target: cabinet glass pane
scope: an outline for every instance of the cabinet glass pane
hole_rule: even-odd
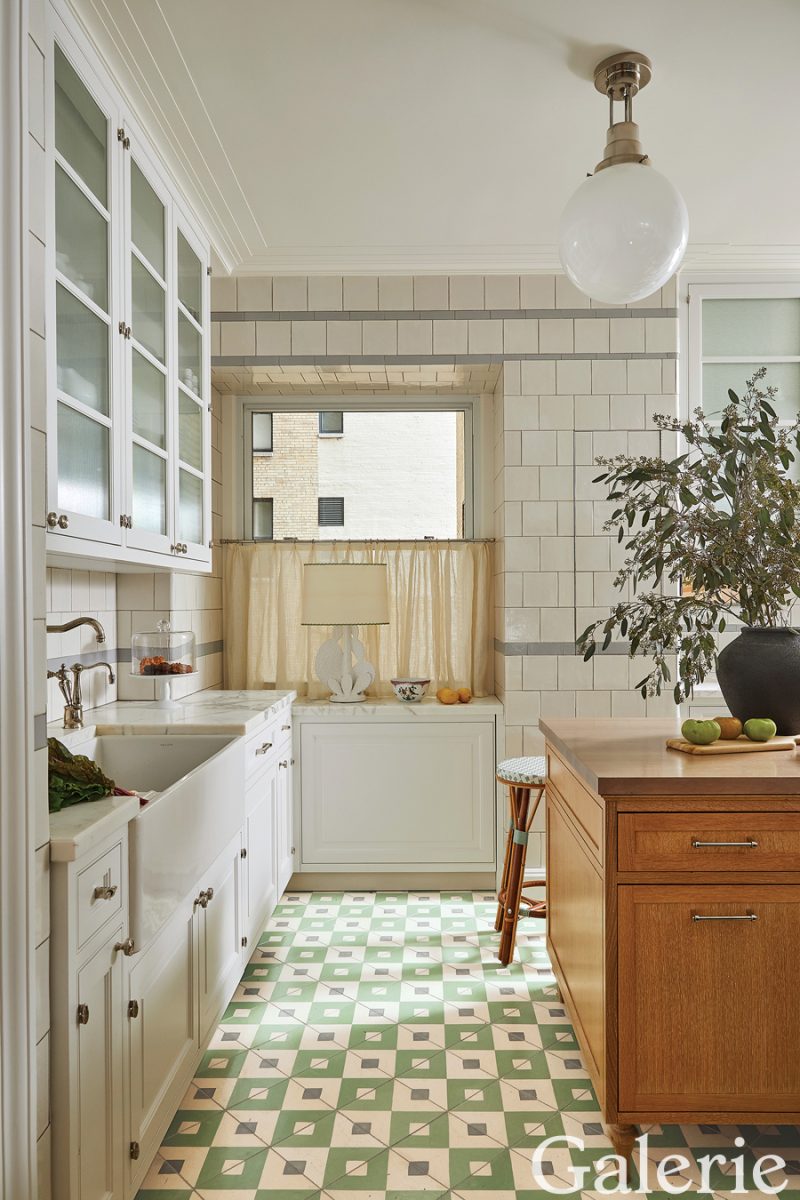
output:
[[[109,326],[62,286],[57,284],[57,385],[60,390],[99,412],[108,414],[109,360]]]
[[[201,323],[203,268],[201,262],[180,231],[178,231],[178,284],[179,300],[197,321]]]
[[[184,470],[179,471],[179,518],[178,523],[179,531],[178,536],[181,541],[203,543],[203,481],[197,477]]]
[[[133,348],[132,353],[132,379],[133,429],[136,434],[163,449],[166,445],[166,380],[164,374]]]
[[[703,339],[703,353],[704,357],[750,355],[758,357],[800,356],[800,298],[782,298],[778,299],[724,299],[706,300],[702,301]]]
[[[703,368],[703,408],[705,413],[714,419],[718,419],[729,401],[727,390],[731,387],[740,397],[746,389],[746,381],[761,364],[757,362],[729,364],[705,364]],[[800,363],[774,363],[768,365],[767,374],[761,384],[762,390],[769,384],[779,389],[773,405],[779,417],[793,420],[800,410]]]
[[[161,362],[165,362],[165,291],[138,260],[132,254],[131,258],[132,274],[132,301],[133,305],[132,332],[134,337]]]
[[[56,268],[102,309],[108,311],[108,223],[62,168],[57,165],[55,187],[56,231]]]
[[[183,314],[179,312],[178,319],[179,354],[179,377],[182,383],[198,396],[202,396],[201,387],[201,335],[194,326]]]
[[[199,470],[203,470],[203,409],[194,401],[179,389],[179,456],[182,461]]]
[[[135,443],[133,449],[133,481],[132,516],[134,529],[140,529],[159,534],[165,534],[167,521],[166,480],[166,460],[150,452]]]
[[[133,159],[131,165],[131,219],[132,241],[139,251],[163,278],[165,274],[165,207]]]
[[[76,513],[105,520],[110,519],[109,431],[107,427],[59,402],[58,407],[58,507]]]
[[[105,116],[77,75],[60,48],[56,44],[54,69],[55,81],[55,146],[101,203],[107,208],[107,149],[108,123]]]

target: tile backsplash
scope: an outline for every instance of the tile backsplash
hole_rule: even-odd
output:
[[[46,576],[47,626],[64,624],[78,616],[92,617],[100,622],[106,634],[105,644],[98,644],[94,630],[89,626],[82,626],[65,633],[46,633],[47,669],[56,669],[62,661],[68,666],[79,660],[86,665],[99,660],[109,660],[117,677],[121,666],[118,662],[119,646],[117,620],[117,575],[108,572],[49,568]],[[94,669],[84,673],[82,680],[84,706],[88,709],[114,701],[118,696],[118,683],[109,683],[105,669]],[[64,701],[55,678],[47,681],[47,720],[58,720],[63,714]]]

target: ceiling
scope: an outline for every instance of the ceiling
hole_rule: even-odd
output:
[[[484,394],[494,392],[499,378],[500,364],[427,364],[399,366],[378,364],[329,366],[310,365],[279,365],[264,367],[212,367],[213,385],[221,393],[241,396],[252,395],[326,395],[387,394],[414,395]]]
[[[685,195],[691,221],[689,262],[713,266],[800,267],[800,140],[796,127],[800,104],[800,2],[790,0],[560,0],[227,0],[70,0],[211,231],[218,258],[226,269],[266,272],[517,271],[554,268],[558,215],[566,199],[602,155],[608,107],[591,83],[595,62],[617,48],[636,48],[654,59],[654,79],[634,106],[645,150]]]

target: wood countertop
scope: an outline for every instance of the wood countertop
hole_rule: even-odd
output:
[[[703,756],[683,754],[666,748],[666,738],[680,736],[679,719],[625,718],[539,720],[539,725],[547,740],[594,792],[602,796],[696,796],[713,794],[720,796],[800,796],[800,757],[791,751],[764,753]]]

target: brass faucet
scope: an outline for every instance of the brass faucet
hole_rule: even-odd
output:
[[[58,684],[65,701],[63,727],[71,729],[83,727],[83,706],[81,677],[84,671],[102,667],[107,669],[109,682],[113,684],[115,680],[114,670],[108,662],[102,661],[85,666],[80,663],[74,663],[69,669],[63,662],[57,671],[48,670],[47,679],[54,678],[58,680]],[[66,632],[83,625],[87,625],[94,629],[98,645],[106,642],[106,635],[100,622],[91,617],[79,617],[60,625],[47,625],[45,631],[55,633]],[[72,672],[72,680],[68,677]]]

